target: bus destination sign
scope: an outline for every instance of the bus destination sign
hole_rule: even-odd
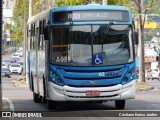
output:
[[[53,12],[53,22],[69,22],[76,21],[74,22],[83,21],[115,21],[128,22],[129,20],[129,15],[127,11],[108,11],[102,10],[104,11],[97,10],[99,11],[70,11]]]

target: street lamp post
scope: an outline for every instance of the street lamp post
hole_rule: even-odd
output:
[[[29,19],[32,15],[32,0],[29,0]]]
[[[102,3],[103,1],[103,5],[107,5],[108,4],[108,0],[103,0]]]
[[[53,8],[57,7],[57,0],[53,0],[53,6],[52,4]]]
[[[26,0],[24,0],[24,41],[23,45],[24,49],[24,63],[23,68],[24,66],[23,76],[26,76]]]

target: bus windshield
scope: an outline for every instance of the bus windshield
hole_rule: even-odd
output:
[[[131,26],[127,25],[80,25],[78,26],[64,26],[52,27],[51,30],[50,51],[50,62],[53,64],[58,65],[79,66],[102,66],[111,65],[124,64],[129,63],[133,61],[133,47],[132,34],[132,30]]]

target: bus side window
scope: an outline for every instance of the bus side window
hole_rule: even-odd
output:
[[[43,21],[40,21],[40,32],[39,36],[40,34],[39,41],[39,45],[41,51],[43,47],[42,44],[43,32]]]
[[[45,47],[43,46],[45,45],[44,42],[44,27],[46,23],[46,21],[45,20],[41,21],[40,22],[40,26],[39,24],[40,28],[39,31],[40,29],[39,36],[40,34],[39,39],[39,48],[40,50],[44,50]]]
[[[39,33],[38,46],[38,50],[42,49],[41,48],[41,35],[42,31],[41,33],[42,29],[42,24],[41,26],[42,22],[41,20],[39,23]]]
[[[29,25],[27,25],[27,27],[26,34],[27,32],[26,41],[26,50],[28,50],[30,49],[29,46],[30,48],[29,44],[29,40],[30,42],[29,38],[30,40],[29,31]]]
[[[33,25],[33,38],[32,36],[33,42],[33,50],[36,50],[36,40],[35,39],[36,31],[35,22]]]
[[[31,34],[29,35],[31,35],[30,40],[30,48],[32,51],[33,47],[33,24],[31,24],[31,32],[30,30]]]
[[[46,20],[43,20],[43,28],[41,29],[43,29],[42,33],[43,31],[42,43],[42,48],[44,51],[45,47],[45,43],[44,36],[44,31],[46,23]]]

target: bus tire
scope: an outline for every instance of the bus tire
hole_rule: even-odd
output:
[[[125,100],[117,100],[116,99],[115,104],[116,109],[124,109],[125,107]]]
[[[44,94],[43,101],[46,103],[47,102],[45,98],[47,97],[45,97],[46,95],[46,87],[44,75],[43,76],[43,88]]]
[[[49,110],[55,110],[56,108],[56,101],[53,101],[47,100],[47,106]]]
[[[45,97],[43,97],[43,102],[46,103],[47,103],[47,101]]]
[[[33,78],[32,71],[31,73],[31,81],[32,87],[31,85],[32,88],[33,93],[34,91],[34,87]]]
[[[35,103],[38,103],[42,101],[42,97],[35,93],[33,93],[33,99]]]

